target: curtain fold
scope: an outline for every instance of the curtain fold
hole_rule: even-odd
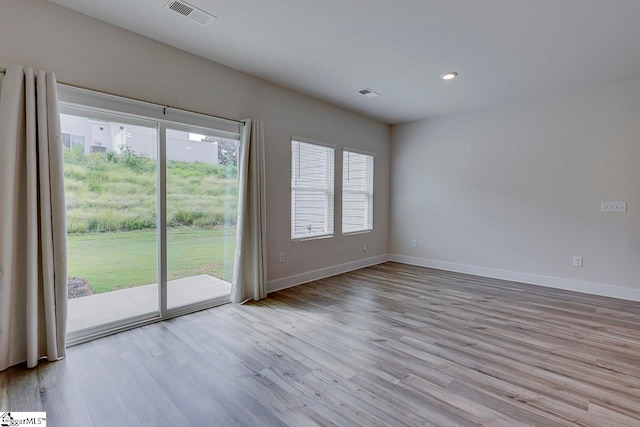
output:
[[[231,302],[238,303],[250,299],[257,301],[266,297],[266,281],[267,275],[266,252],[266,197],[264,143],[264,134],[262,121],[246,120],[243,128],[239,150],[238,177],[238,212],[236,238],[236,247],[231,296]]]
[[[53,74],[40,71],[36,74],[33,69],[11,66],[6,71],[0,92],[0,371],[25,360],[28,367],[35,367],[42,356],[51,361],[64,357],[65,343],[67,308],[66,236],[63,162],[61,143],[56,80]]]

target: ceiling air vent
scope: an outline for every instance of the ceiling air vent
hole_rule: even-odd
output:
[[[169,1],[165,6],[165,8],[184,16],[189,18],[195,21],[204,26],[218,18],[182,1]]]
[[[365,97],[371,98],[381,96],[373,90],[366,88],[365,89],[359,90],[358,93]]]

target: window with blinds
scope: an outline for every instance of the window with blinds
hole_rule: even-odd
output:
[[[342,215],[342,234],[358,232],[369,231],[373,229],[373,172],[374,156],[345,150],[343,152],[343,180]]]
[[[291,239],[303,239],[329,236],[333,235],[334,207],[334,165],[335,149],[327,146],[294,140],[292,140],[291,195]]]

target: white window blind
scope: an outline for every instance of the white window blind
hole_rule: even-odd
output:
[[[374,157],[370,155],[345,150],[343,153],[343,186],[342,209],[342,234],[357,232],[368,231],[373,229],[373,171]]]
[[[335,149],[331,147],[294,140],[292,140],[291,213],[291,233],[292,239],[302,239],[316,237],[333,235],[334,185],[334,165]]]

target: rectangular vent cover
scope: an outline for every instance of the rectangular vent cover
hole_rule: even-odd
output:
[[[373,97],[377,97],[380,96],[379,94],[370,89],[366,88],[361,90],[360,90],[357,92],[365,97],[369,97],[369,98]]]
[[[171,1],[165,5],[165,8],[184,16],[195,21],[204,26],[205,26],[217,18],[216,17],[182,1]]]

